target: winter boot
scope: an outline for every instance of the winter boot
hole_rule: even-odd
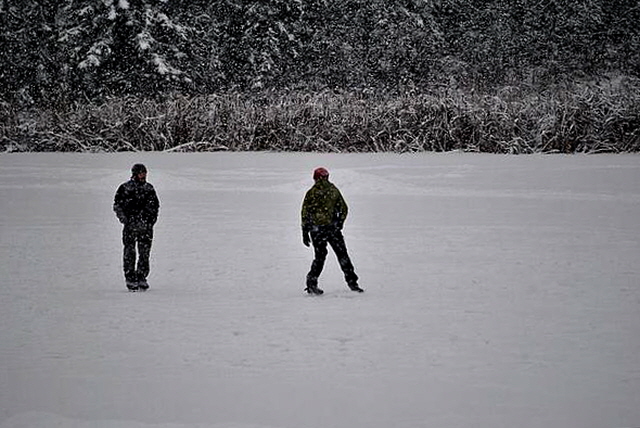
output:
[[[143,279],[138,282],[138,287],[140,291],[146,291],[149,289],[149,285],[145,278]]]
[[[316,286],[308,285],[305,289],[306,292],[310,294],[321,295],[323,294],[323,290],[319,288]]]
[[[353,291],[360,293],[364,292],[365,291],[356,284],[349,284],[349,288]]]

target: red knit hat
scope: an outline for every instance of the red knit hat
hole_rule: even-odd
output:
[[[313,174],[313,178],[314,180],[325,179],[329,177],[329,173],[327,169],[323,167],[319,167],[314,170]]]

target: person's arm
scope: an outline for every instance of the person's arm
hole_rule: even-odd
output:
[[[348,206],[342,195],[338,189],[336,188],[337,195],[337,199],[335,207],[334,215],[334,219],[333,223],[340,229],[342,229],[348,214]]]
[[[310,234],[311,224],[309,204],[310,204],[310,192],[307,192],[304,199],[301,211],[301,224],[302,232],[303,244],[308,247],[310,246]]]
[[[127,218],[124,209],[124,202],[125,196],[124,198],[125,189],[123,184],[117,190],[114,199],[113,209],[119,221],[123,224],[127,223]]]
[[[160,204],[155,190],[152,185],[151,188],[149,206],[150,221],[152,226],[156,223],[159,214],[159,210]]]

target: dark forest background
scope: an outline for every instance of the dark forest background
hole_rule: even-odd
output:
[[[236,150],[402,151],[457,150],[511,153],[552,152],[617,152],[640,151],[640,1],[621,0],[262,0],[0,0],[0,138],[3,151]]]

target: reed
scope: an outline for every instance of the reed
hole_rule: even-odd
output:
[[[0,103],[0,139],[4,151],[73,151],[96,152],[139,151],[269,151],[380,152],[462,151],[521,154],[530,153],[565,153],[640,152],[640,79],[618,77],[589,82],[567,83],[541,89],[524,86],[511,86],[484,93],[471,90],[444,90],[428,94],[410,90],[393,94],[362,91],[266,91],[258,93],[230,93],[191,97],[177,95],[160,99],[121,98],[111,99],[101,104],[79,103],[65,110],[15,110],[7,103]]]

